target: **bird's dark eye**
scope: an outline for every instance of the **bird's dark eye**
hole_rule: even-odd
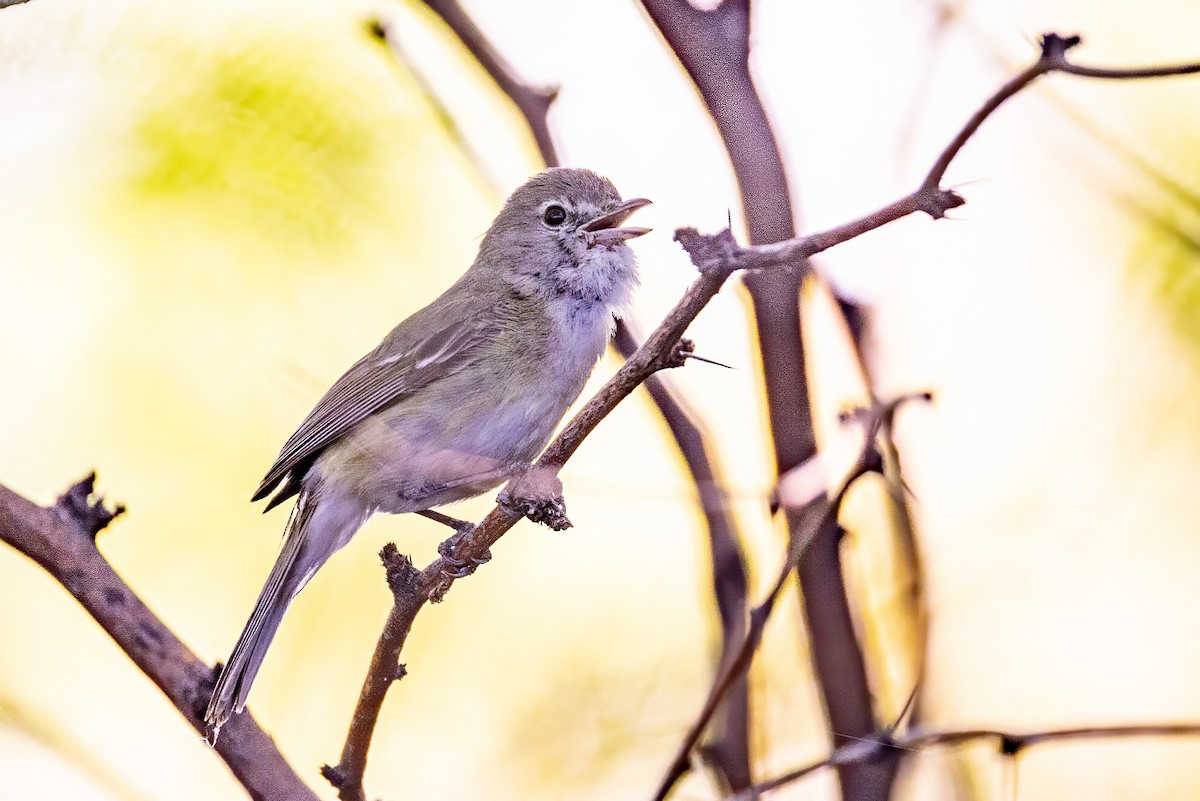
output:
[[[562,224],[566,219],[566,211],[562,206],[555,204],[547,207],[543,214],[543,220],[546,225],[556,227]]]

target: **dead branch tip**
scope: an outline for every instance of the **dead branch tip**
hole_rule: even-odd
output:
[[[388,586],[394,594],[413,592],[419,572],[408,555],[400,553],[394,543],[389,542],[384,545],[379,554],[382,563],[385,569]]]
[[[127,511],[123,504],[117,504],[110,508],[106,505],[104,497],[95,493],[96,473],[93,471],[67,490],[55,503],[56,510],[67,519],[75,523],[79,529],[94,539],[98,533],[106,527],[117,517]]]

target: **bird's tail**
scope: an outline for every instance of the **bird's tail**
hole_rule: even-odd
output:
[[[359,508],[335,501],[318,501],[309,491],[302,491],[299,496],[286,526],[282,549],[227,663],[220,673],[205,715],[207,739],[214,744],[221,728],[234,714],[244,709],[250,688],[291,601],[324,563],[352,537],[367,515]]]

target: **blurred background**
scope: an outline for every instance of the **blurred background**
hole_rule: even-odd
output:
[[[446,29],[417,2],[36,0],[0,11],[0,483],[44,504],[94,467],[102,491],[130,508],[99,540],[106,558],[171,629],[208,662],[226,658],[274,558],[286,511],[262,515],[247,499],[284,440],[328,385],[397,322],[435,297],[465,269],[502,198],[541,165],[517,113]],[[971,142],[947,176],[970,201],[947,222],[908,219],[819,256],[820,273],[871,311],[870,354],[880,395],[930,388],[937,402],[902,412],[897,429],[920,535],[931,630],[921,709],[928,727],[1030,729],[1200,720],[1200,491],[1200,258],[1200,78],[1114,83],[1050,76],[1006,105]],[[574,529],[557,534],[523,522],[494,548],[494,560],[419,617],[405,652],[409,673],[385,705],[366,779],[370,796],[455,799],[641,798],[649,794],[702,701],[717,655],[708,556],[692,485],[647,397],[639,392],[609,417],[562,473]],[[1004,80],[1034,58],[1040,32],[1082,33],[1077,61],[1116,67],[1200,59],[1200,7],[1190,0],[962,0],[800,4],[757,1],[751,58],[790,172],[800,229],[811,232],[859,216],[909,191],[965,119]],[[695,274],[670,235],[677,226],[739,226],[736,190],[721,143],[691,85],[635,2],[464,3],[522,77],[563,87],[550,118],[564,162],[608,174],[623,194],[656,201],[638,220],[656,231],[635,244],[643,271],[633,324],[648,332]],[[220,761],[63,589],[15,551],[0,546],[0,799],[138,801],[244,798]],[[316,769],[336,758],[390,598],[375,552],[391,539],[423,565],[445,533],[420,517],[376,517],[298,598],[256,682],[250,706],[292,764],[323,797],[335,797]],[[1045,744],[1006,764],[983,748],[927,751],[907,764],[898,789],[909,798],[1168,799],[1200,795],[1200,739]],[[699,352],[739,369],[690,364],[670,378],[709,429],[751,566],[754,599],[782,559],[783,537],[765,511],[774,471],[758,362],[743,289],[730,284],[691,328]],[[764,777],[824,756],[830,737],[810,672],[797,599],[790,590],[773,618],[752,676],[755,774]],[[869,513],[850,510],[847,567],[876,696],[903,702],[917,653]],[[831,326],[810,367],[826,423],[845,397],[846,354]],[[777,798],[832,798],[836,782],[823,774],[776,793]],[[383,18],[408,59],[403,63],[366,31],[370,18]],[[700,773],[675,791],[685,801],[717,797]],[[491,506],[486,496],[450,511],[476,519]],[[593,390],[619,363],[608,356],[593,378]]]

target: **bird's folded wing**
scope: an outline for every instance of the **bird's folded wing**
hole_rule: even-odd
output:
[[[301,479],[314,459],[327,447],[375,412],[459,369],[477,355],[477,347],[496,336],[495,327],[477,318],[457,320],[405,348],[388,347],[391,337],[349,369],[328,391],[287,441],[261,483],[252,500],[262,500],[279,485],[283,485],[267,506],[269,510],[299,491]]]

